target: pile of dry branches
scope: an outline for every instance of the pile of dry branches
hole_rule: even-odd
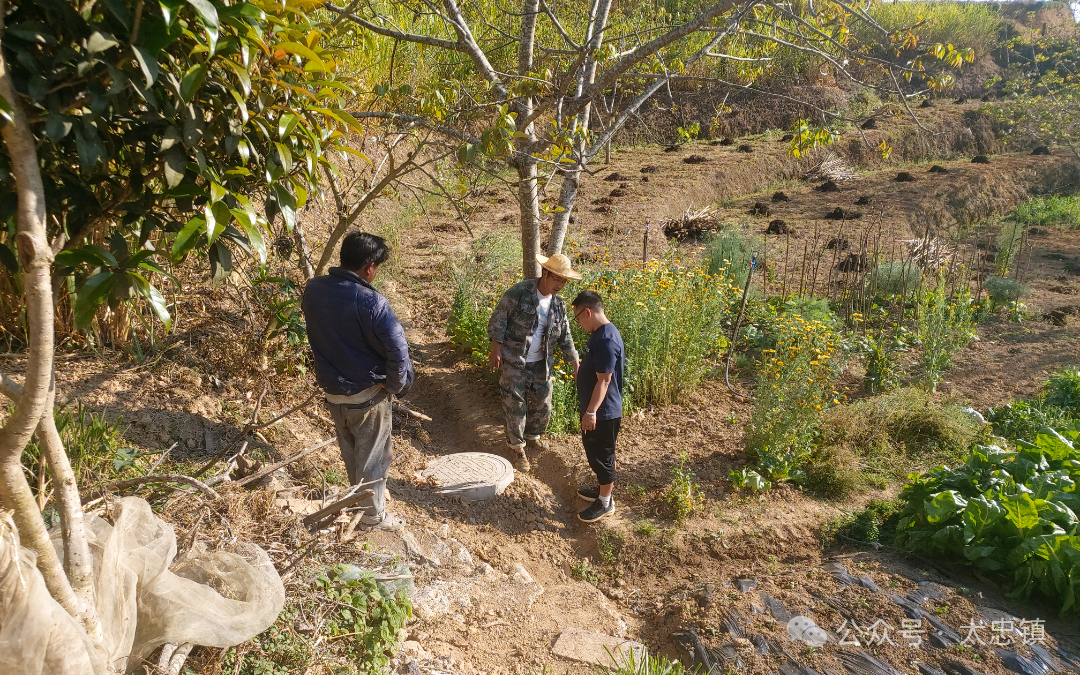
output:
[[[707,232],[713,231],[719,228],[721,224],[713,209],[707,207],[695,212],[688,208],[682,217],[667,220],[663,226],[664,235],[670,239],[682,239],[690,237],[698,237]]]
[[[824,158],[813,167],[804,175],[804,179],[809,181],[826,180],[840,181],[849,180],[854,176],[854,168],[848,164],[841,158],[831,153],[827,153]]]

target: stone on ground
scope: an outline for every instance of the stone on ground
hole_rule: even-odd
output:
[[[636,663],[645,657],[645,646],[640,643],[612,636],[587,631],[575,628],[568,628],[563,630],[553,648],[554,654],[561,657],[586,663],[617,667],[626,662],[632,653]]]
[[[436,486],[436,491],[442,494],[460,497],[473,501],[485,500],[501,493],[513,481],[514,471],[509,461],[499,456],[487,453],[468,452],[448,455],[432,461],[421,474],[422,478],[433,481]]]

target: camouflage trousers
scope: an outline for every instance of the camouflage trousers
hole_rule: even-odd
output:
[[[536,440],[546,431],[552,411],[552,382],[547,372],[547,365],[545,361],[524,364],[522,368],[509,367],[504,363],[500,375],[500,385],[501,399],[505,415],[506,442],[509,446],[522,448],[527,440]]]

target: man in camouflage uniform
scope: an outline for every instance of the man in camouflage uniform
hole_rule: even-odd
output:
[[[506,441],[515,458],[515,466],[522,471],[529,471],[530,465],[525,450],[527,445],[534,450],[542,450],[547,446],[540,440],[548,425],[552,407],[552,371],[554,363],[554,347],[558,346],[564,358],[571,363],[576,378],[579,358],[571,335],[564,302],[557,295],[569,279],[581,280],[582,276],[573,270],[566,255],[557,254],[549,258],[539,255],[535,256],[542,267],[541,278],[518,282],[504,293],[488,323],[488,336],[491,341],[490,364],[500,370],[500,388],[505,417]]]

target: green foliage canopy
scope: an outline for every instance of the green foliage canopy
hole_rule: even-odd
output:
[[[76,325],[86,325],[102,303],[114,308],[124,301],[142,299],[166,325],[171,317],[153,276],[166,274],[163,263],[179,261],[194,250],[207,251],[215,284],[231,271],[232,249],[238,247],[265,260],[267,237],[278,215],[290,231],[332,150],[347,151],[346,134],[361,127],[344,109],[353,93],[351,83],[335,74],[338,54],[326,46],[327,27],[305,14],[305,7],[287,2],[192,0],[109,0],[88,4],[60,0],[22,1],[10,7],[3,31],[3,52],[37,142],[57,273],[77,280]],[[0,221],[7,235],[0,235],[0,259],[18,284],[18,266],[14,250],[16,191],[5,149],[0,149]]]

